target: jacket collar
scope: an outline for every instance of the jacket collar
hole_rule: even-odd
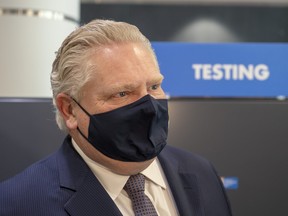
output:
[[[181,164],[175,157],[175,154],[170,150],[174,147],[166,146],[163,150],[158,157],[159,160],[168,182],[178,209],[179,215],[184,216],[204,216],[204,209],[201,200],[199,185],[197,181],[197,175],[189,170],[192,170],[186,167],[190,165]]]
[[[69,190],[73,192],[70,198],[66,203],[64,207],[68,213],[72,216],[85,215],[85,216],[106,215],[122,215],[113,201],[89,168],[77,152],[73,149],[71,142],[71,137],[67,136],[60,150],[58,155],[57,160],[59,171],[60,187],[64,190]]]

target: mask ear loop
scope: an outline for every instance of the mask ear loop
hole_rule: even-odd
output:
[[[84,107],[80,105],[81,104],[77,102],[75,98],[74,100],[74,98],[70,96],[73,101],[82,109],[82,112],[83,110],[86,114],[87,115],[90,117],[91,117],[90,112],[89,114],[87,110],[86,112],[86,108],[85,110]]]
[[[79,105],[81,104],[77,102],[75,98],[74,100],[74,98],[70,96],[73,101],[83,110],[81,111],[85,111],[83,112],[90,117],[92,116],[88,113],[89,112],[85,110],[83,106]],[[78,132],[82,135],[82,137],[86,139],[86,141],[90,143],[91,145],[91,143],[88,137],[85,136],[78,126],[77,127]]]

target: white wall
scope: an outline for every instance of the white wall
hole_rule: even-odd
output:
[[[52,97],[50,85],[50,75],[52,63],[55,57],[55,53],[66,36],[77,27],[80,15],[80,4],[79,0],[12,0],[1,0],[0,3],[0,97]]]

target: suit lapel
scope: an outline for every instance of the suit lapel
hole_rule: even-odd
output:
[[[70,199],[68,199],[64,207],[67,212],[72,216],[77,216],[81,215],[90,216],[105,215],[118,216],[122,215],[116,205],[89,168],[72,146],[71,142],[71,138],[68,136],[64,142],[59,152],[57,159],[59,172],[60,184],[62,190],[66,190],[70,191],[71,195]]]
[[[87,216],[106,215],[117,216],[122,215],[113,201],[109,196],[105,190],[100,184],[91,171],[89,172],[85,178],[82,184],[68,202],[66,203],[65,208],[68,213],[72,216],[76,216],[83,215]]]
[[[179,214],[185,216],[204,216],[204,209],[202,205],[200,193],[199,185],[197,181],[197,177],[195,174],[188,171],[186,171],[190,169],[185,170],[185,164],[179,164],[177,160],[175,159],[175,155],[166,149],[170,148],[167,146],[161,153],[158,158],[161,164],[163,170],[165,174],[174,198]]]

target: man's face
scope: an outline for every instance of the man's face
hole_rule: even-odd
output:
[[[93,53],[88,64],[95,64],[96,68],[93,74],[91,81],[84,87],[82,100],[80,102],[87,110],[89,113],[93,114],[105,112],[118,108],[133,102],[148,94],[158,99],[166,97],[161,87],[163,76],[161,75],[152,55],[141,44],[127,43],[126,44],[114,45],[100,49],[93,56]]]
[[[165,94],[161,87],[163,77],[160,73],[157,65],[152,55],[143,45],[136,43],[127,43],[123,44],[107,46],[102,48],[93,54],[93,52],[87,64],[96,65],[92,78],[84,87],[82,92],[82,96],[79,102],[92,115],[109,111],[131,103],[148,94],[157,99],[165,98]],[[131,174],[140,172],[148,166],[153,160],[142,162],[122,162],[114,160],[102,154],[91,146],[76,130],[72,130],[72,136],[81,148],[91,159],[96,161],[111,169],[111,170],[120,174]],[[87,138],[88,135],[89,117],[77,106],[74,106],[77,125]]]

